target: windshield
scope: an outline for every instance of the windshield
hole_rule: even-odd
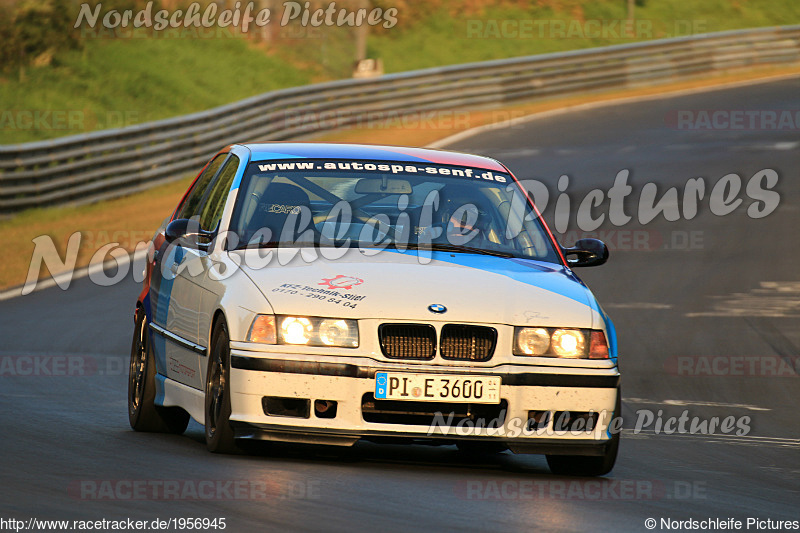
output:
[[[271,161],[250,163],[241,183],[230,226],[234,239],[228,238],[229,248],[301,246],[373,247],[390,248],[402,251],[424,249],[514,257],[559,263],[559,258],[544,228],[519,187],[509,175],[483,169],[414,162],[347,161],[304,159],[300,161]]]

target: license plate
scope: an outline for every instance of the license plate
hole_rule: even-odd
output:
[[[495,404],[500,403],[501,377],[479,376],[405,373],[387,372],[376,372],[375,399],[419,401],[476,403]]]

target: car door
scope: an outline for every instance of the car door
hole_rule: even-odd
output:
[[[199,387],[202,379],[198,360],[204,347],[197,345],[198,331],[198,318],[201,296],[199,287],[186,279],[189,274],[188,267],[192,266],[192,273],[198,273],[196,260],[199,251],[186,243],[164,243],[158,250],[155,268],[152,273],[150,293],[153,309],[152,328],[154,332],[153,343],[160,371],[172,379],[193,387]],[[203,199],[207,197],[228,154],[223,153],[217,155],[204,169],[176,211],[173,219],[198,217],[203,205]]]
[[[206,293],[210,261],[208,257],[210,238],[203,242],[189,241],[181,246],[169,266],[175,277],[167,324],[167,329],[187,341],[174,352],[174,379],[198,389],[202,389],[207,349],[205,332],[209,329],[213,309],[205,309],[210,301],[216,301]],[[196,221],[203,232],[215,233],[218,228],[231,185],[239,165],[239,158],[231,154],[226,160],[206,191],[196,211],[190,218]]]
[[[230,195],[233,182],[241,164],[240,158],[232,154],[225,163],[215,186],[210,195],[206,210],[201,215],[201,226],[205,228],[212,228],[216,236],[219,229],[223,213]],[[213,315],[216,310],[219,299],[217,293],[225,288],[220,286],[220,281],[213,282],[209,277],[209,273],[212,267],[212,262],[207,252],[201,258],[205,274],[202,280],[200,310],[198,314],[198,328],[199,332],[198,343],[204,346],[209,346]],[[201,366],[201,370],[205,371],[205,366]]]

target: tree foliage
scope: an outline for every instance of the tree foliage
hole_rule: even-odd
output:
[[[0,6],[0,40],[3,44],[0,48],[0,71],[33,63],[43,57],[46,63],[59,50],[80,47],[80,40],[74,27],[73,13],[67,0],[26,0],[15,5]]]

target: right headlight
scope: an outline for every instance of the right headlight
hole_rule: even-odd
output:
[[[521,327],[515,327],[514,354],[524,356],[540,356],[564,358],[603,359],[609,359],[608,345],[603,331],[565,328]]]

